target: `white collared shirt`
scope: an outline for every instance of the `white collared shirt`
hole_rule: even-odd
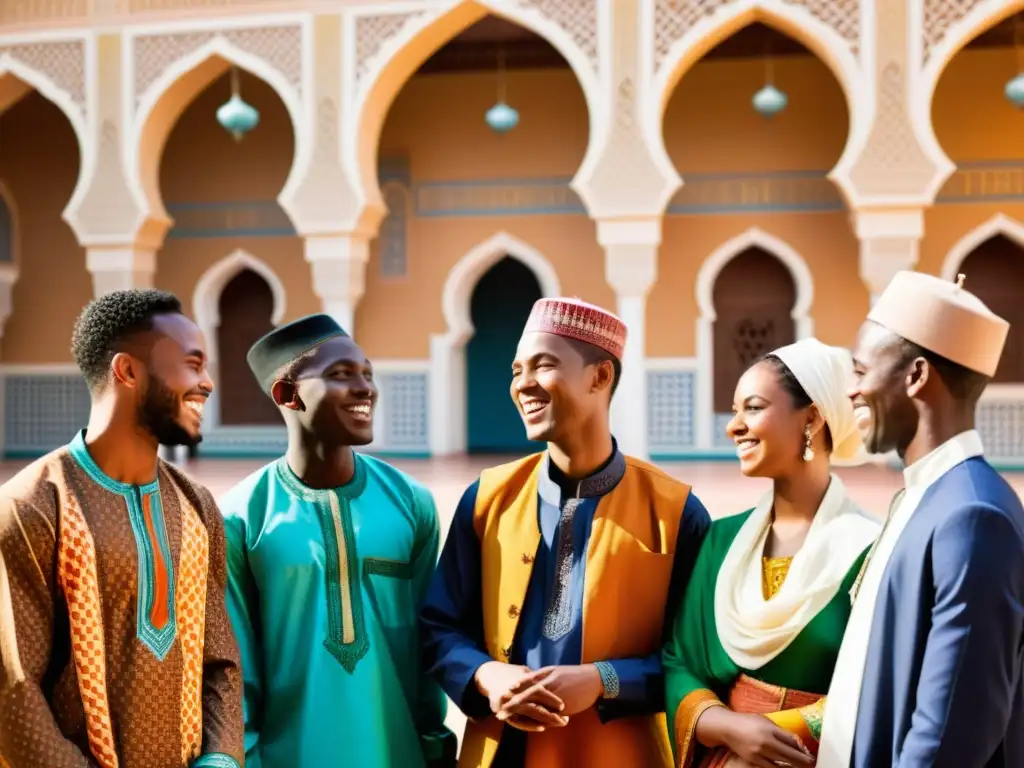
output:
[[[854,736],[859,708],[859,702],[876,602],[886,568],[899,539],[929,488],[945,474],[964,461],[983,454],[982,440],[977,430],[968,430],[957,435],[904,469],[905,493],[890,513],[860,584],[837,660],[826,702],[817,768],[848,768],[851,761]]]

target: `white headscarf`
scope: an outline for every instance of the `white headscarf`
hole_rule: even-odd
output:
[[[807,338],[773,351],[772,355],[779,358],[790,370],[821,413],[831,433],[833,447],[831,457],[832,463],[842,466],[863,463],[868,459],[860,433],[855,423],[854,409],[846,393],[853,374],[852,355],[847,349],[826,345],[814,338]]]
[[[841,480],[834,475],[798,554],[794,557],[782,588],[769,600],[764,599],[762,583],[762,558],[772,519],[773,491],[766,493],[739,530],[721,566],[715,590],[715,614],[720,643],[740,669],[757,670],[783,652],[817,614],[835,597],[853,564],[875,538],[880,524],[865,515],[847,494]],[[854,464],[865,455],[846,390],[853,367],[849,351],[826,345],[815,339],[806,339],[772,352],[787,365],[822,414],[833,438],[832,458]]]

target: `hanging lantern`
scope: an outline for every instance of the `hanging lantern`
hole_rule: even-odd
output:
[[[519,121],[519,115],[517,111],[502,101],[500,101],[489,109],[485,115],[485,119],[489,127],[497,133],[506,133],[516,127]]]
[[[1004,93],[1006,97],[1015,107],[1020,108],[1024,107],[1024,71],[1007,82],[1004,89]]]
[[[517,110],[507,104],[505,98],[505,84],[504,49],[498,49],[498,70],[497,74],[498,96],[497,103],[489,109],[485,115],[485,121],[490,128],[497,133],[502,134],[509,132],[517,126],[519,121],[519,114]]]
[[[770,118],[784,110],[788,104],[788,98],[785,93],[780,90],[770,83],[768,83],[755,93],[752,99],[753,108],[760,114],[768,118]]]
[[[232,85],[232,97],[217,110],[216,117],[221,126],[231,133],[235,140],[239,141],[259,124],[260,116],[258,111],[242,99],[239,92],[239,81],[237,68],[233,68],[231,81]]]

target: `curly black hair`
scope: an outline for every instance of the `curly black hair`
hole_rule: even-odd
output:
[[[121,345],[134,335],[152,329],[154,317],[165,314],[180,314],[182,310],[181,302],[176,296],[168,292],[149,289],[130,289],[110,292],[93,300],[85,307],[75,323],[71,344],[72,354],[91,391],[99,391],[106,382],[112,359],[121,349]]]

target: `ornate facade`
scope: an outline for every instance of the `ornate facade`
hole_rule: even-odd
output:
[[[29,0],[0,6],[0,299],[5,454],[34,455],[67,440],[87,411],[87,396],[66,353],[71,320],[89,297],[115,288],[152,285],[177,291],[208,335],[218,393],[205,450],[211,454],[275,452],[284,439],[272,413],[219,404],[242,390],[237,349],[265,326],[318,309],[333,314],[359,338],[376,361],[382,388],[377,447],[381,452],[441,455],[466,451],[475,362],[473,292],[491,268],[508,256],[532,272],[536,294],[573,293],[617,311],[631,329],[614,409],[614,428],[625,451],[654,457],[728,454],[722,434],[735,355],[757,355],[765,344],[816,333],[829,343],[849,344],[870,302],[896,271],[912,267],[953,277],[969,257],[1004,305],[1024,298],[1024,148],[983,135],[983,123],[1019,137],[1021,125],[1000,90],[1016,67],[1015,40],[973,51],[968,45],[1024,10],[1024,0],[409,0],[371,3],[316,0]],[[478,76],[421,73],[437,51],[487,16],[497,16],[540,39],[563,59],[565,71],[509,74],[523,105],[522,140],[455,126],[458,108],[433,116],[441,96],[468,104],[481,87]],[[752,25],[766,25],[798,43],[806,57],[764,54],[794,86],[792,113],[807,116],[802,128],[783,115],[768,129],[752,122],[733,149],[698,127],[731,84],[761,73],[760,64],[700,76],[709,52]],[[990,453],[1007,462],[1024,461],[1024,354],[1011,350],[1005,374],[987,396],[979,415]],[[244,73],[242,88],[266,102],[257,131],[230,149],[218,150],[208,96],[233,67]],[[222,156],[250,147],[252,157],[226,175],[213,174]],[[450,132],[462,137],[441,154],[415,149]],[[53,172],[28,164],[40,141]],[[721,107],[733,136],[744,119]],[[250,289],[231,283],[242,273],[259,276]],[[46,123],[54,107],[67,125]],[[225,312],[229,289],[242,297]],[[747,280],[754,290],[727,292]]]

